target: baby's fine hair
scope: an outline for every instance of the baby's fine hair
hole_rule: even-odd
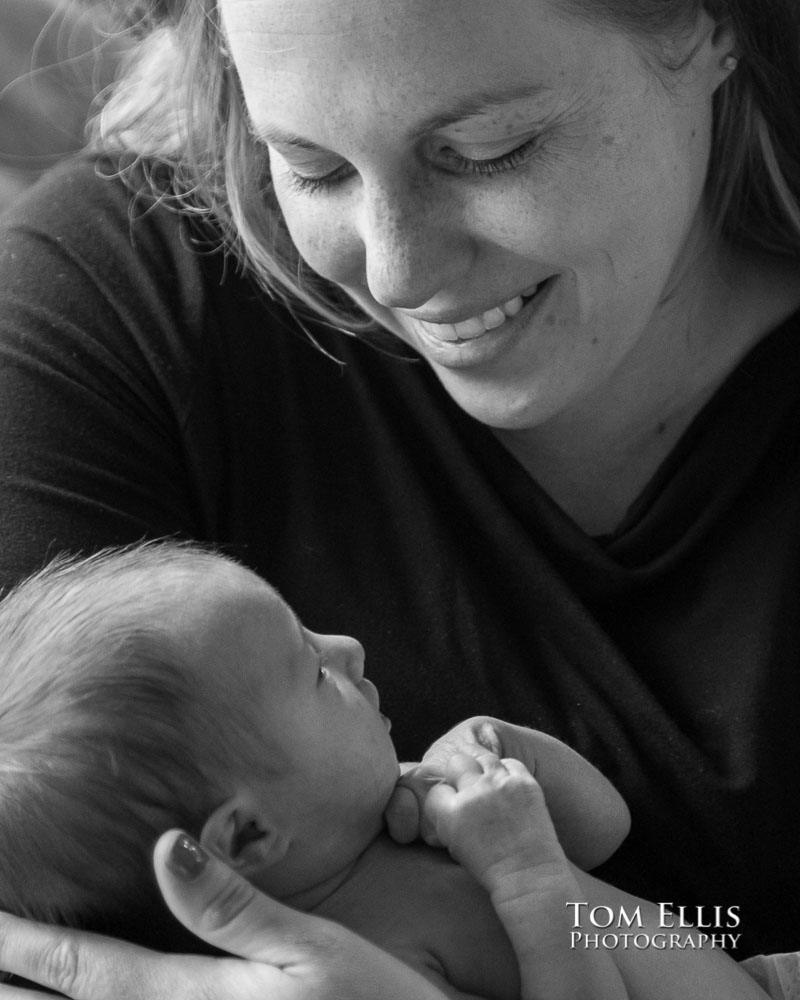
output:
[[[169,620],[178,608],[176,585],[189,574],[214,574],[228,559],[187,543],[158,542],[105,551],[87,558],[60,557],[10,591],[0,602],[0,908],[35,919],[114,931],[160,905],[150,855],[157,837],[175,825],[195,835],[214,805],[214,780],[235,756],[230,720],[220,720],[222,706],[199,696]]]

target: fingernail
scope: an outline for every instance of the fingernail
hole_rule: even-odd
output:
[[[487,722],[483,722],[479,727],[475,735],[477,742],[487,750],[499,757],[503,756],[501,743],[493,726]]]
[[[190,882],[198,878],[204,869],[208,860],[208,856],[204,849],[192,838],[186,834],[182,834],[176,838],[165,862],[172,873],[184,881]]]

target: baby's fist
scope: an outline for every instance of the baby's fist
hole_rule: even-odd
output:
[[[486,752],[475,756],[455,753],[446,764],[444,781],[431,788],[424,803],[424,826],[432,832],[428,842],[441,844],[490,891],[497,881],[520,871],[543,865],[563,865],[565,861],[539,784],[523,764],[511,758],[502,759],[491,753]]]

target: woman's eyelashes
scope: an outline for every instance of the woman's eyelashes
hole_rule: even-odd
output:
[[[348,163],[343,163],[332,171],[321,176],[310,176],[299,173],[289,165],[286,175],[285,175],[292,190],[302,193],[315,193],[332,189],[355,173]]]
[[[538,135],[529,138],[501,154],[487,157],[469,157],[450,146],[442,146],[437,159],[441,165],[455,173],[487,175],[501,173],[512,170],[526,162],[537,151],[540,144],[540,138]]]
[[[459,175],[479,175],[488,176],[509,172],[523,165],[538,152],[541,145],[541,136],[535,135],[499,155],[486,157],[470,157],[450,146],[441,144],[431,158],[434,166],[448,173]],[[285,161],[284,177],[290,189],[296,192],[308,194],[322,193],[331,191],[354,176],[356,170],[345,160],[328,172],[320,175],[301,173],[289,161]]]

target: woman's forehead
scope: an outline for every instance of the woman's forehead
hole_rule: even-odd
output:
[[[617,48],[628,43],[619,34],[568,18],[548,0],[396,0],[364,3],[357,0],[220,0],[223,24],[256,131],[270,132],[270,125],[291,133],[297,120],[343,114],[397,116],[411,127],[456,107],[482,106],[517,90],[531,93],[586,88],[618,55]],[[598,38],[605,44],[598,53]]]
[[[401,0],[362,2],[358,0],[219,0],[223,30],[239,55],[271,61],[275,67],[290,65],[293,60],[313,57],[324,62],[345,53],[365,65],[388,72],[400,65],[414,66],[420,58],[434,55],[444,62],[466,52],[481,53],[484,60],[493,55],[527,49],[535,58],[545,54],[555,41],[567,46],[574,37],[576,22],[566,17],[556,0]],[[493,54],[490,43],[500,44],[501,51]]]

